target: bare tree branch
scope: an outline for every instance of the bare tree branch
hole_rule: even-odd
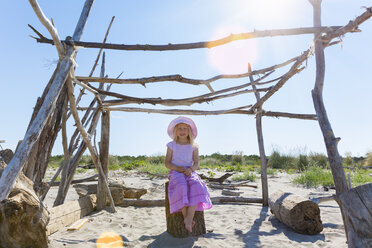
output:
[[[125,79],[96,77],[89,77],[75,76],[79,81],[88,82],[99,82],[103,83],[124,84],[140,84],[144,86],[147,83],[161,82],[170,81],[175,81],[188,84],[195,85],[208,84],[220,79],[224,79],[241,78],[248,77],[252,75],[264,74],[266,73],[285,66],[290,64],[295,61],[297,61],[300,56],[295,57],[290,59],[282,63],[278,64],[258,70],[253,70],[255,71],[245,73],[237,74],[221,74],[205,80],[199,79],[194,79],[186,78],[181,75],[177,74],[175,75],[157,76],[142,78]]]
[[[45,26],[51,35],[53,40],[52,41],[54,45],[55,45],[60,59],[64,58],[65,50],[60,39],[58,33],[56,29],[49,20],[50,19],[47,19],[36,0],[28,0],[41,23]],[[41,34],[35,30],[37,29],[32,28],[37,34]]]
[[[154,45],[146,44],[142,45],[138,44],[134,45],[116,44],[105,44],[94,42],[76,42],[72,43],[68,40],[61,41],[68,45],[74,45],[82,47],[91,48],[100,48],[120,50],[133,50],[156,51],[179,50],[190,49],[207,48],[211,48],[227,44],[234,41],[241,40],[257,38],[265,37],[295,35],[308,34],[312,34],[318,32],[327,32],[335,30],[341,27],[339,26],[326,26],[317,28],[311,27],[288,29],[258,30],[251,32],[235,34],[232,34],[226,37],[217,40],[191,43],[175,44],[168,43],[167,45]],[[52,40],[40,38],[35,40],[40,43],[46,43],[53,44]]]

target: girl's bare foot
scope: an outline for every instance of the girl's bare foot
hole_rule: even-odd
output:
[[[185,225],[185,227],[190,233],[192,232],[192,228],[195,224],[195,222],[193,221],[188,220],[188,219],[187,217],[184,221]]]

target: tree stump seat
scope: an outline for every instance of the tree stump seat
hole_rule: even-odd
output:
[[[165,182],[165,202],[166,212],[167,232],[170,234],[174,237],[179,238],[184,238],[190,236],[197,236],[202,235],[206,233],[206,230],[204,216],[204,211],[196,211],[193,219],[195,223],[192,233],[191,233],[185,228],[184,219],[182,213],[183,212],[178,212],[171,214],[170,213],[169,201],[168,196],[168,188],[169,182]]]

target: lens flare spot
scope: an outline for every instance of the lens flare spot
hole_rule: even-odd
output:
[[[103,232],[99,237],[96,242],[96,247],[99,248],[122,248],[124,247],[123,242],[121,236],[120,236],[114,232]]]
[[[258,56],[258,52],[256,40],[250,39],[248,40],[237,40],[226,44],[222,46],[219,46],[208,49],[207,54],[210,65],[220,72],[226,74],[243,73],[247,71],[248,63],[254,63]],[[216,40],[228,36],[233,32],[233,34],[238,34],[243,32],[244,28],[234,27],[227,27],[223,28],[219,28],[213,35],[211,40]]]

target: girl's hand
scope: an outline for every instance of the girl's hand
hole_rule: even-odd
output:
[[[187,177],[191,177],[192,173],[193,172],[191,168],[189,167],[190,168],[186,168],[184,173]]]

